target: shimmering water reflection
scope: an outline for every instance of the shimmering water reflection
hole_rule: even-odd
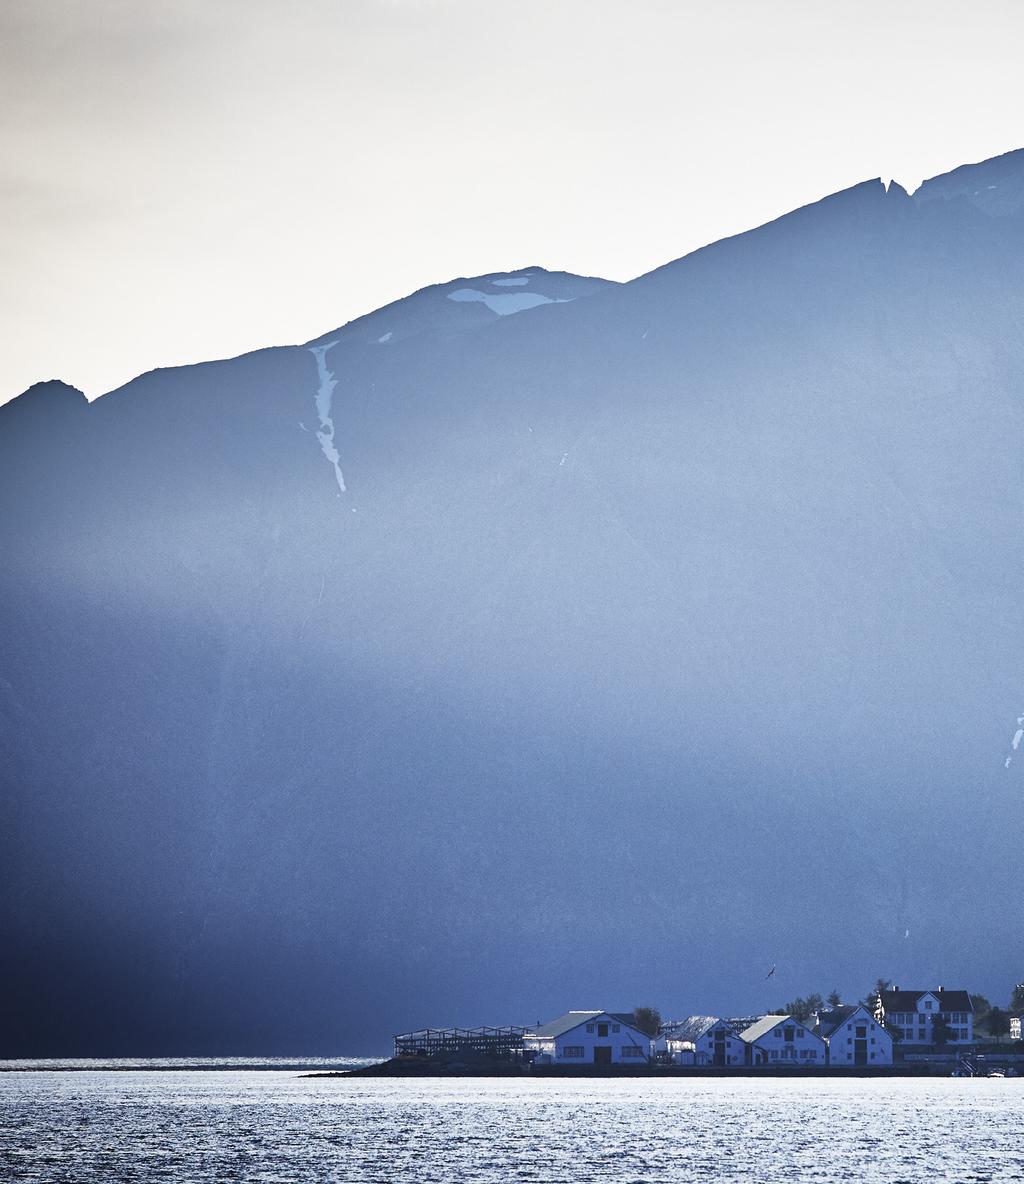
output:
[[[0,1180],[63,1182],[172,1180],[217,1182],[231,1180],[462,1184],[466,1182],[742,1181],[974,1182],[1024,1180],[1024,1080],[911,1080],[601,1079],[532,1081],[517,1079],[302,1079],[283,1071],[0,1072]]]

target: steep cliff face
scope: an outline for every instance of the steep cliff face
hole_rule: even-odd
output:
[[[871,181],[620,286],[531,270],[441,284],[306,344],[145,376],[89,405],[45,406],[35,389],[0,411],[3,495],[3,928],[15,968],[4,988],[17,1015],[16,1050],[375,1050],[393,1029],[431,1022],[507,1021],[642,991],[674,1012],[759,1008],[762,962],[794,985],[860,985],[880,973],[995,987],[1014,972],[1002,938],[1021,908],[1016,844],[1001,822],[1020,806],[1017,717],[1024,713],[1019,530],[1024,364],[1024,222],[1018,208],[962,199],[961,182],[938,178],[914,195]],[[1024,173],[1016,155],[973,168],[997,170],[1008,193]]]

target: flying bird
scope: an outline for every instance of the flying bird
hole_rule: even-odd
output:
[[[766,980],[772,977],[775,973],[776,969],[776,965],[774,963],[765,977]]]

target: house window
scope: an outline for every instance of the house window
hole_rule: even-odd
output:
[[[641,1047],[634,1045],[628,1045],[621,1048],[621,1054],[623,1058],[631,1058],[635,1059],[645,1057],[645,1052]]]
[[[597,1023],[597,1033],[598,1037],[607,1037],[609,1033],[609,1023]]]
[[[933,1000],[925,1000],[925,1010],[932,1010],[933,1006]]]
[[[803,1038],[805,1033],[803,1029],[799,1028],[796,1032],[797,1038]]]
[[[583,1058],[584,1054],[584,1046],[575,1045],[571,1046],[568,1045],[563,1047],[562,1054],[563,1058]]]

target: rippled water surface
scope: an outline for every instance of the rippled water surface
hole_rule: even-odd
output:
[[[420,1182],[527,1181],[557,1184],[591,1181],[807,1181],[950,1182],[1024,1180],[1024,1078],[999,1080],[924,1079],[914,1080],[601,1079],[532,1081],[517,1079],[301,1079],[289,1070],[128,1071],[104,1070],[0,1072],[0,1179],[20,1181],[259,1181]]]

